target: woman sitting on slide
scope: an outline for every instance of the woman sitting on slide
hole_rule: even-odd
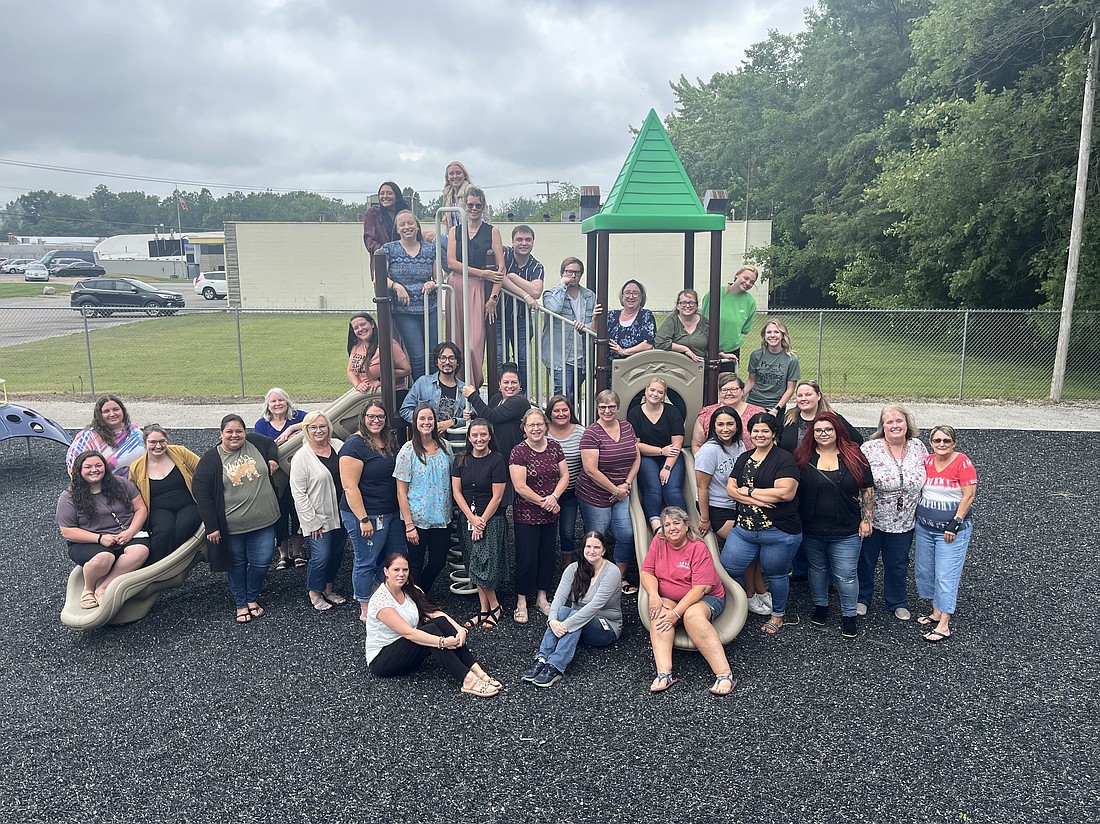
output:
[[[103,395],[95,403],[92,423],[84,429],[77,433],[68,449],[66,458],[67,468],[71,470],[77,456],[89,450],[98,452],[106,462],[110,471],[125,477],[128,466],[144,452],[141,430],[132,423],[128,412],[121,399],[113,395]]]
[[[163,428],[153,423],[143,430],[146,453],[129,466],[129,479],[136,486],[149,511],[145,527],[150,534],[148,563],[154,563],[168,556],[195,534],[201,524],[197,506],[191,491],[192,479],[200,457],[185,447],[169,443],[169,437]]]
[[[349,322],[347,350],[349,358],[347,372],[348,381],[354,389],[365,394],[381,392],[381,373],[380,356],[376,322],[369,313],[362,312],[353,315]],[[400,387],[404,385],[404,381],[411,372],[411,366],[404,351],[395,339],[391,343],[395,383]]]
[[[107,462],[100,453],[90,450],[75,456],[69,487],[60,495],[56,510],[56,522],[68,544],[70,560],[83,567],[84,583],[80,606],[84,609],[96,608],[108,587],[119,575],[140,568],[148,555],[148,540],[139,536],[147,516],[146,506],[133,483],[109,473]]]
[[[467,631],[433,603],[412,581],[406,556],[396,552],[388,555],[383,562],[384,580],[371,597],[367,607],[365,657],[372,674],[381,677],[399,676],[414,671],[429,654],[454,678],[461,683],[461,692],[480,697],[491,697],[499,692],[501,684],[486,673],[474,659],[466,644]]]

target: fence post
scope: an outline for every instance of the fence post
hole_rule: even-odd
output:
[[[961,402],[963,398],[965,370],[966,352],[968,333],[968,324],[970,311],[968,308],[964,313],[964,322],[962,342],[962,348],[960,366],[960,374],[958,398]]]
[[[95,397],[94,376],[92,356],[90,345],[90,337],[88,323],[88,316],[90,311],[87,307],[83,307],[81,311],[84,329],[86,345],[86,350],[89,372],[89,377],[90,393],[93,398]]]
[[[240,387],[241,398],[245,399],[245,387],[243,365],[243,351],[241,331],[240,315],[241,311],[240,306],[234,309],[235,314],[237,338]]]
[[[823,311],[819,311],[818,351],[817,352],[817,371],[816,380],[820,385],[822,368],[821,367],[823,346]]]

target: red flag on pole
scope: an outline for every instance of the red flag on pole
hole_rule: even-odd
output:
[[[188,211],[188,207],[184,198],[181,195],[179,198],[179,204],[183,211]]]

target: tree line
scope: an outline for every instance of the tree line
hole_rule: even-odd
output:
[[[672,84],[678,105],[665,124],[698,189],[727,188],[738,218],[773,219],[773,244],[758,253],[785,305],[1013,308],[1060,305],[1070,229],[1083,91],[1094,2],[1062,0],[825,0],[806,12],[806,31],[793,35],[774,32],[751,47],[739,68],[693,83],[682,77]],[[1097,154],[1093,152],[1077,302],[1078,308],[1100,308],[1100,276]]]

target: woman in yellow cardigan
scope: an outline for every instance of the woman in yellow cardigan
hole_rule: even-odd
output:
[[[142,431],[146,453],[134,461],[129,468],[130,481],[136,486],[149,509],[149,516],[145,525],[150,535],[150,551],[146,566],[163,559],[194,535],[201,523],[196,504],[191,492],[192,478],[200,457],[185,447],[171,444],[167,434],[158,424],[151,424]]]

